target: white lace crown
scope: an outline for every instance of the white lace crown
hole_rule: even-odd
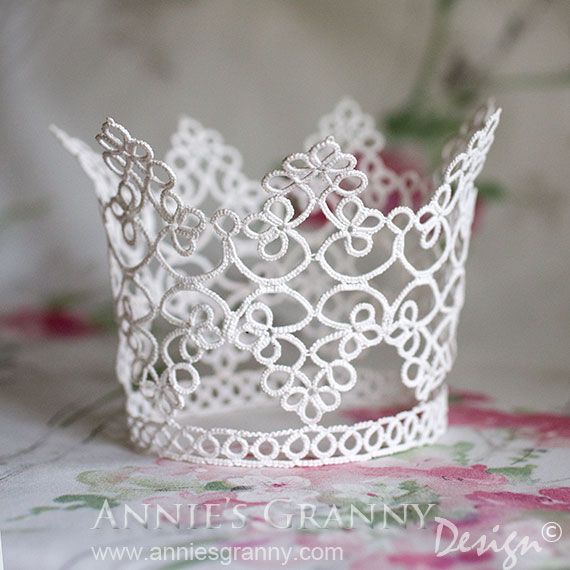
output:
[[[289,156],[259,184],[243,174],[241,155],[216,132],[189,118],[182,118],[164,162],[157,160],[151,147],[108,118],[97,137],[103,155],[54,127],[54,132],[93,180],[106,229],[114,300],[120,332],[116,371],[126,393],[131,438],[141,447],[168,458],[227,465],[318,465],[368,459],[434,442],[447,426],[447,392],[443,382],[455,359],[457,323],[464,296],[464,270],[476,197],[475,179],[481,170],[501,113],[486,105],[446,148],[442,173],[432,181],[413,169],[399,174],[398,159],[386,153],[383,137],[354,101],[346,99],[320,121],[318,132],[307,140],[307,151]]]

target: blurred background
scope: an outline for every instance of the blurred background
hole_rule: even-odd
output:
[[[104,237],[91,182],[47,130],[51,123],[94,145],[94,136],[108,114],[127,126],[134,135],[150,141],[161,156],[181,114],[186,113],[217,130],[243,153],[248,176],[259,177],[285,155],[300,148],[304,139],[345,94],[355,97],[386,134],[391,165],[427,169],[443,142],[478,102],[492,95],[505,112],[481,184],[481,197],[468,270],[467,300],[460,327],[459,358],[454,378],[484,371],[497,372],[508,383],[544,382],[570,377],[570,5],[567,0],[376,0],[351,2],[324,0],[115,0],[0,0],[0,328],[3,336],[16,335],[35,343],[46,336],[68,338],[106,330],[112,326]]]

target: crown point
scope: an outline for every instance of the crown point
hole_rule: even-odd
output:
[[[62,140],[66,133],[61,129],[54,124],[50,124],[48,128],[49,128],[49,130],[58,140]]]
[[[104,124],[102,125],[105,126],[115,127],[117,126],[117,122],[112,117],[108,116],[105,120]]]

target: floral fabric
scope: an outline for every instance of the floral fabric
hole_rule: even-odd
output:
[[[569,568],[570,562],[570,416],[530,407],[521,411],[480,391],[452,389],[449,432],[435,445],[368,462],[313,468],[283,469],[251,469],[194,465],[163,460],[139,454],[129,446],[122,407],[122,394],[114,384],[111,360],[114,340],[103,335],[70,341],[51,337],[23,350],[16,342],[3,360],[1,430],[2,479],[0,531],[6,568],[36,568],[41,558],[41,568],[177,568],[181,567],[220,568],[220,560],[142,562],[94,561],[91,547],[110,545],[278,546],[291,548],[341,546],[342,561],[288,560],[286,568],[390,569],[492,569],[505,567],[505,550],[478,552],[473,548],[438,556],[434,552],[439,519],[451,521],[459,534],[470,533],[469,545],[484,535],[501,545],[512,532],[535,541],[540,548],[518,556],[515,568]],[[232,561],[232,568],[279,568],[283,563],[254,561],[243,558]],[[126,505],[140,515],[146,507],[151,514],[148,529],[131,517],[124,529],[124,514]],[[377,410],[357,409],[346,413],[357,421],[376,416]],[[558,540],[544,540],[544,526],[553,523],[562,531]],[[112,528],[108,518],[97,520],[106,504],[115,517],[118,528]],[[194,505],[193,511],[183,507],[176,526],[167,519],[176,515],[177,505]],[[408,507],[406,524],[401,523],[406,505],[419,505],[420,513]],[[527,401],[539,403],[540,383]],[[444,527],[441,541],[449,544],[452,531]],[[155,529],[157,506],[160,529]],[[357,510],[365,516],[349,516]]]

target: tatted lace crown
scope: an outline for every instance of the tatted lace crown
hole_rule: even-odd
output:
[[[117,374],[126,391],[129,426],[135,443],[162,456],[196,462],[233,465],[318,465],[368,459],[434,442],[447,426],[447,392],[443,382],[456,354],[456,330],[464,296],[464,270],[476,197],[475,179],[482,168],[501,114],[490,106],[481,109],[446,148],[442,173],[431,181],[415,171],[398,173],[384,162],[384,141],[371,118],[347,98],[320,122],[318,132],[307,140],[306,151],[286,157],[280,168],[266,175],[260,185],[243,174],[241,155],[215,132],[186,117],[181,119],[164,162],[157,160],[151,147],[108,118],[97,137],[103,155],[54,127],[54,132],[94,182],[107,235],[113,293],[119,327]]]

